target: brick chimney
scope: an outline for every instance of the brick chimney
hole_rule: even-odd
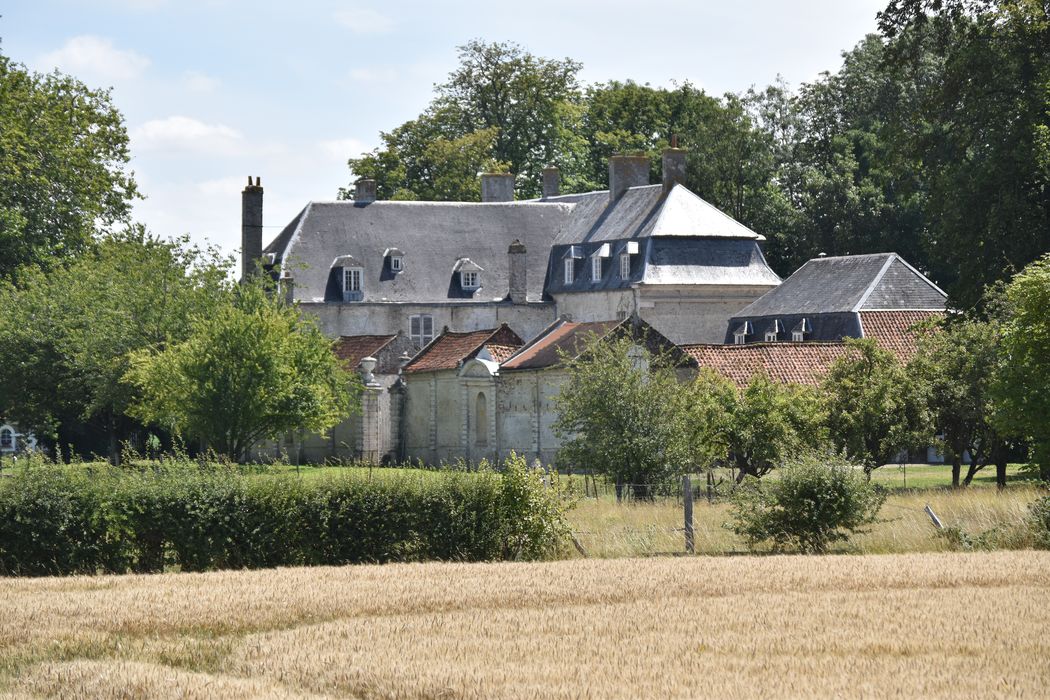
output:
[[[517,238],[510,245],[508,251],[509,275],[509,298],[513,304],[526,304],[527,287],[526,247]]]
[[[560,171],[558,167],[554,165],[550,165],[542,170],[542,198],[546,198],[559,196],[560,192]]]
[[[259,270],[259,263],[262,256],[263,194],[260,178],[256,177],[254,183],[249,175],[247,185],[242,193],[242,278],[246,278]]]
[[[662,175],[663,189],[666,194],[677,184],[684,184],[686,179],[686,151],[677,147],[677,137],[673,137],[671,146],[665,149],[662,154]]]
[[[376,201],[377,184],[375,180],[367,177],[362,177],[355,182],[354,202],[360,204],[367,204]]]
[[[510,202],[514,201],[514,193],[515,175],[508,173],[483,173],[481,176],[481,201],[485,203],[496,202]]]
[[[629,187],[649,185],[649,157],[642,155],[629,156],[625,155],[613,155],[609,161],[609,183],[610,201],[617,201]]]

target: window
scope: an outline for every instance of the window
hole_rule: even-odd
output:
[[[593,281],[599,281],[602,276],[602,259],[596,256],[591,258],[591,275]]]
[[[344,292],[361,292],[361,268],[343,268],[343,280]]]
[[[777,342],[777,333],[774,331],[767,331],[764,336],[765,342]]]
[[[487,400],[484,393],[479,393],[476,398],[475,419],[475,430],[476,436],[475,441],[477,446],[485,446],[488,442]]]
[[[14,449],[14,432],[10,427],[5,427],[0,430],[0,449],[6,450],[10,450]]]
[[[575,277],[574,260],[570,258],[564,259],[564,284],[573,284]]]
[[[479,275],[477,271],[461,271],[461,284],[462,288],[467,290],[479,288]]]
[[[629,278],[631,273],[631,266],[630,255],[626,253],[620,254],[620,277],[625,280]]]
[[[403,256],[392,256],[390,260],[390,266],[392,271],[398,272],[403,270]]]
[[[434,338],[433,325],[433,317],[430,315],[412,315],[410,318],[410,339],[415,343],[416,347],[421,348],[431,342]]]
[[[742,345],[746,343],[746,334],[738,332],[734,334],[734,342],[738,345]]]
[[[793,331],[792,338],[793,342],[804,342],[804,333],[801,331]]]

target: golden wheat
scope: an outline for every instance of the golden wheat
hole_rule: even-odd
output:
[[[62,579],[3,580],[0,601],[0,691],[15,697],[280,697],[287,696],[416,697],[555,697],[559,698],[885,696],[1044,696],[1048,688],[1050,554],[1033,552],[877,556],[677,558],[566,561],[546,564],[427,564]]]

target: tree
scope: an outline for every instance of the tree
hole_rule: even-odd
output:
[[[698,450],[705,466],[727,461],[737,470],[737,482],[743,481],[746,476],[760,477],[783,464],[787,459],[801,450],[822,447],[827,439],[821,397],[814,389],[797,385],[779,384],[760,374],[753,377],[746,387],[738,389],[727,379],[709,369],[704,369],[690,385],[689,400],[694,449]]]
[[[191,317],[188,338],[156,352],[145,350],[134,353],[126,379],[142,393],[129,411],[143,422],[156,424],[197,439],[228,458],[241,462],[248,460],[250,448],[260,440],[274,439],[294,429],[322,433],[354,411],[360,390],[359,379],[341,367],[328,340],[311,320],[303,318],[297,307],[283,304],[260,279],[231,290],[227,299],[207,314]]]
[[[80,423],[109,438],[105,449],[115,463],[119,456],[119,443],[139,427],[125,415],[137,391],[122,380],[129,367],[128,354],[140,350],[160,350],[185,338],[190,316],[208,313],[220,295],[231,262],[214,251],[191,246],[186,237],[169,242],[150,235],[138,227],[126,232],[105,236],[91,249],[63,266],[46,272],[35,268],[23,269],[18,284],[8,283],[0,289],[0,303],[6,312],[0,316],[0,381],[6,389],[0,396],[0,412],[51,444],[73,442]]]
[[[915,74],[931,63],[938,65],[939,80],[926,82],[915,98],[912,132],[902,141],[916,162],[922,163],[930,263],[947,286],[957,308],[969,308],[980,303],[987,284],[1005,279],[1050,249],[1050,58],[1050,6],[1040,0],[892,0],[880,15],[880,30],[892,41],[888,63]]]
[[[88,249],[96,235],[121,229],[127,223],[131,202],[139,195],[131,172],[127,168],[129,159],[128,138],[122,116],[111,103],[109,91],[92,90],[75,79],[56,72],[48,75],[35,74],[0,54],[0,248],[5,252],[0,262],[0,279],[11,278],[20,267],[29,265],[49,268]]]
[[[516,174],[518,194],[524,197],[538,196],[541,191],[541,171],[546,164],[562,158],[574,160],[564,152],[569,145],[579,143],[568,126],[578,116],[572,105],[580,100],[576,76],[582,65],[570,59],[555,60],[535,56],[514,43],[485,43],[477,39],[459,47],[459,65],[436,90],[435,98],[419,117],[381,135],[383,145],[371,153],[348,160],[352,173],[377,179],[377,194],[383,198],[440,200],[478,197],[477,170],[494,166]],[[339,196],[350,197],[349,189],[343,189]]]
[[[935,426],[943,433],[944,450],[952,465],[952,485],[959,486],[964,453],[970,455],[970,465],[962,483],[969,486],[976,472],[995,462],[999,489],[1006,486],[1007,445],[992,424],[995,407],[992,388],[999,357],[999,330],[995,322],[948,317],[920,337],[919,351],[908,367],[908,375],[921,377],[928,388]]]
[[[1012,279],[1005,292],[1009,316],[1003,327],[1000,343],[998,369],[993,391],[999,407],[993,424],[1004,433],[1022,438],[1029,441],[1032,461],[1039,467],[1041,478],[1050,479],[1050,402],[1050,319],[1046,318],[1050,305],[1050,255],[1045,255]]]
[[[900,451],[927,445],[932,437],[932,422],[924,385],[920,378],[910,377],[894,355],[879,348],[872,339],[846,339],[848,353],[833,363],[823,384],[827,399],[829,435],[835,448],[863,464],[869,475],[872,470],[894,459]]]
[[[569,377],[555,398],[558,413],[553,430],[563,440],[558,461],[611,478],[619,485],[631,484],[637,498],[651,498],[653,486],[669,482],[686,471],[691,459],[686,412],[675,370],[673,355],[652,350],[629,337],[590,340],[585,351],[575,359],[566,357],[564,365]]]
[[[751,477],[732,493],[732,529],[736,534],[746,537],[750,546],[763,541],[771,541],[776,552],[786,545],[792,545],[804,553],[825,553],[832,542],[845,540],[865,526],[877,522],[877,515],[885,499],[885,492],[862,477],[855,465],[832,453],[808,452],[790,457],[780,472],[779,478],[761,482]]]

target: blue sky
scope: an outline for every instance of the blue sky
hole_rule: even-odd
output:
[[[265,191],[265,238],[272,236],[308,201],[334,199],[338,188],[350,181],[345,159],[377,145],[379,133],[417,115],[430,99],[432,86],[456,66],[455,47],[473,38],[516,41],[539,56],[571,57],[584,63],[584,82],[632,79],[661,86],[686,79],[714,94],[766,85],[781,74],[793,86],[841,65],[840,53],[875,29],[875,15],[886,0],[742,0],[738,2],[666,1],[649,10],[638,0],[532,0],[528,2],[373,2],[186,0],[36,0],[7,3],[0,11],[2,53],[37,70],[63,69],[95,87],[110,86],[131,134],[132,166],[146,199],[136,205],[136,217],[160,235],[190,234],[195,240],[213,242],[232,254],[239,246],[240,191],[249,174],[261,176]]]

